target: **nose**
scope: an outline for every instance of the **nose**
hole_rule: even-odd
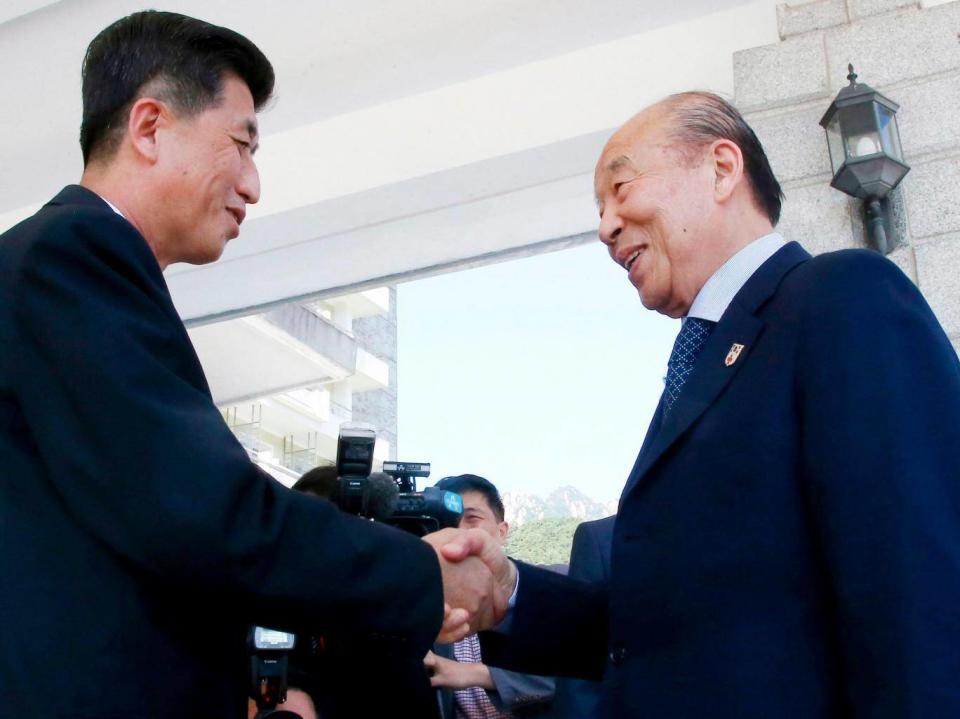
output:
[[[601,241],[609,247],[614,244],[622,229],[622,222],[618,213],[613,208],[607,207],[601,215],[598,233]]]
[[[259,174],[255,163],[251,157],[245,165],[238,182],[237,191],[247,204],[256,204],[260,196],[260,183]]]

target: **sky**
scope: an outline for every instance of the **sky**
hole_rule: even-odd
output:
[[[432,462],[432,474],[420,488],[451,474],[474,473],[490,479],[502,491],[546,495],[559,486],[573,485],[598,502],[619,498],[661,393],[667,360],[680,323],[644,309],[624,270],[615,264],[598,241],[574,248],[402,284],[398,288],[398,461]]]

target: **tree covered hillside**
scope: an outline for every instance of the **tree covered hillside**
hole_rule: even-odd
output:
[[[506,550],[511,557],[533,564],[568,564],[573,535],[576,528],[583,520],[575,517],[565,517],[563,518],[549,518],[528,522],[511,531]]]

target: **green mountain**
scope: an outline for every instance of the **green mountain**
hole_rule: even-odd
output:
[[[568,564],[574,531],[583,520],[575,517],[565,517],[563,518],[548,518],[530,521],[511,531],[506,549],[511,557],[533,564]]]

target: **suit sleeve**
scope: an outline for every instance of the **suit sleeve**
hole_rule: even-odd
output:
[[[572,545],[568,576],[587,582],[606,582],[608,578],[607,562],[604,558],[597,532],[600,528],[594,523],[581,523],[575,531]]]
[[[580,581],[548,570],[517,562],[519,573],[519,590],[509,632],[480,632],[482,651],[487,664],[527,673],[551,676],[570,676],[591,679],[600,679],[605,666],[607,641],[607,593],[603,586]]]
[[[606,520],[599,522],[586,522],[579,525],[575,532],[572,545],[568,576],[580,580],[595,583],[605,583],[609,581],[609,560],[605,557],[601,544],[601,533],[612,529],[612,525]],[[601,716],[601,699],[604,685],[600,682],[568,678],[561,678],[556,682],[553,714],[558,718],[581,719]]]
[[[489,692],[492,702],[502,711],[521,712],[526,709],[540,708],[551,703],[553,699],[556,681],[551,677],[519,673],[495,667],[488,667],[496,690]]]
[[[960,716],[960,455],[960,366],[955,352],[919,293],[895,266],[876,255],[845,253],[824,264],[816,288],[818,299],[807,307],[798,355],[803,473],[816,532],[832,587],[845,697],[852,715],[867,717],[911,717]]]
[[[99,212],[95,219],[71,216],[50,236],[34,243],[20,260],[12,311],[17,335],[16,396],[56,493],[74,520],[136,571],[190,591],[215,592],[246,608],[256,621],[299,630],[324,630],[334,623],[339,632],[406,637],[427,649],[442,621],[442,596],[438,563],[432,549],[410,535],[344,515],[327,502],[288,490],[259,471],[233,436],[210,399],[201,376],[193,349],[169,299],[161,274],[142,238],[122,219]]]

